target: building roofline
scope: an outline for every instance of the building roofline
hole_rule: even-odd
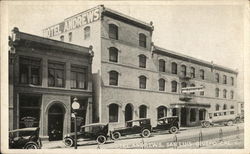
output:
[[[154,45],[153,53],[154,52],[160,54],[169,56],[175,58],[183,60],[189,62],[201,65],[208,67],[213,68],[217,70],[224,71],[230,73],[236,74],[237,76],[238,72],[239,71],[219,65],[215,64],[211,62],[206,61],[195,58],[184,54],[179,53],[169,50]]]

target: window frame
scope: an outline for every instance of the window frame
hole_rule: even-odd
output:
[[[172,62],[171,65],[171,74],[177,74],[178,70],[178,66],[176,62]]]
[[[147,36],[145,34],[141,33],[139,35],[139,46],[145,48],[147,47]]]
[[[48,60],[48,69],[47,67],[48,73],[48,87],[52,87],[65,88],[66,78],[66,71],[65,66],[66,66],[64,62],[52,61]],[[52,69],[53,69],[54,73],[54,75],[55,77],[56,70],[61,70],[63,72],[62,75],[63,79],[62,80],[62,86],[58,86],[58,82],[57,84],[56,80],[58,78],[54,77],[54,84],[55,85],[50,85],[49,82],[50,82],[49,79],[50,78],[49,75],[49,70]],[[50,64],[57,65],[61,65],[63,68],[50,67]]]
[[[113,103],[109,105],[109,121],[109,122],[113,123],[111,122],[119,122],[119,105],[118,105],[114,103]],[[112,116],[114,116],[114,118],[111,118],[111,114],[110,110],[111,111],[114,113]],[[112,107],[114,108],[111,108]]]
[[[147,58],[144,54],[140,54],[139,57],[139,67],[142,68],[146,68],[147,64]]]
[[[161,59],[159,61],[159,72],[166,72],[166,66],[165,68],[166,64],[165,60]]]
[[[178,90],[177,85],[177,81],[173,80],[172,82],[171,80],[171,92],[176,93],[177,93]]]
[[[119,73],[117,71],[113,70],[112,69],[109,73],[109,85],[116,86],[118,86],[119,80]]]
[[[142,75],[140,76],[139,77],[139,89],[146,89],[147,87],[147,77],[143,75]]]
[[[205,80],[205,71],[202,69],[200,69],[200,79]]]
[[[109,24],[109,34],[108,32],[109,36],[110,39],[118,40],[119,34],[119,29],[117,25],[113,24]]]
[[[71,82],[70,84],[71,89],[82,89],[87,90],[88,88],[88,68],[87,66],[71,65],[70,76],[70,81],[72,80],[72,76],[73,72],[76,73],[76,87],[72,87],[72,86]],[[82,88],[80,88],[79,83],[81,81],[78,81],[79,77],[78,79],[79,74],[83,74],[83,75],[85,79],[84,83],[84,87]]]
[[[165,79],[162,78],[158,80],[159,84],[159,91],[165,91],[165,89],[166,85],[165,87],[166,82]]]
[[[196,68],[192,67],[190,69],[190,76],[191,78],[195,78],[196,76],[195,69]]]
[[[109,60],[110,62],[114,62],[117,63],[118,61],[118,49],[114,47],[110,47],[109,50]]]

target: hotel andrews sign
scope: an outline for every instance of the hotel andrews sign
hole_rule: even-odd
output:
[[[43,33],[44,37],[52,37],[68,31],[81,27],[85,25],[96,21],[100,19],[100,10],[99,8],[95,8],[78,14],[69,18],[66,19],[62,22],[56,25],[50,27],[43,30]]]

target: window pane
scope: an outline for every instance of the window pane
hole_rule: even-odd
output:
[[[173,92],[177,92],[177,82],[176,81],[172,81],[171,83],[172,89],[171,91]]]
[[[28,83],[28,71],[29,73],[28,69],[29,71],[28,65],[20,65],[20,83]]]
[[[146,35],[142,34],[139,34],[139,46],[144,47],[145,49],[146,45]]]
[[[146,118],[147,116],[147,107],[145,105],[141,105],[139,108],[139,118]]]
[[[63,71],[59,70],[56,70],[55,74],[56,72],[56,86],[61,87],[63,87],[64,83],[62,82],[64,82],[63,78],[64,80],[64,75]]]
[[[112,71],[111,71],[109,75],[110,75],[110,78],[109,85],[118,85],[118,72]]]
[[[140,55],[139,58],[139,67],[146,68],[146,56],[142,55]]]
[[[84,74],[82,73],[78,73],[77,77],[78,81],[78,87],[81,88],[85,88],[86,86],[85,85],[86,79]]]
[[[161,72],[165,72],[165,61],[163,60],[159,60],[159,71]]]
[[[171,68],[172,66],[172,74],[177,74],[177,64],[173,62]]]
[[[165,91],[165,80],[164,79],[160,79],[159,82],[159,91]]]
[[[146,77],[142,76],[138,79],[140,80],[139,83],[139,88],[144,89],[146,89]]]
[[[76,72],[71,72],[71,88],[77,88],[76,84],[77,86],[77,79],[76,81],[77,76],[76,78]]]
[[[55,74],[54,70],[50,69],[48,71],[48,85],[51,86],[55,86]]]
[[[112,24],[110,24],[109,27],[109,38],[110,38],[118,40],[118,27],[116,25]]]
[[[34,67],[32,68],[31,69],[31,84],[38,85],[40,84],[40,68],[36,68]]]
[[[118,105],[116,104],[113,104],[109,105],[109,122],[118,122]]]
[[[112,47],[112,48],[109,49],[109,60],[113,62],[118,62],[118,50],[117,49]]]

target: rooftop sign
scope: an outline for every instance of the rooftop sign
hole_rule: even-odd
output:
[[[100,12],[101,14],[99,7],[98,7],[78,14],[64,20],[64,22],[62,22],[53,26],[50,27],[43,30],[43,36],[46,37],[51,37],[56,36],[68,31],[81,27],[88,24],[96,21],[100,19]]]

